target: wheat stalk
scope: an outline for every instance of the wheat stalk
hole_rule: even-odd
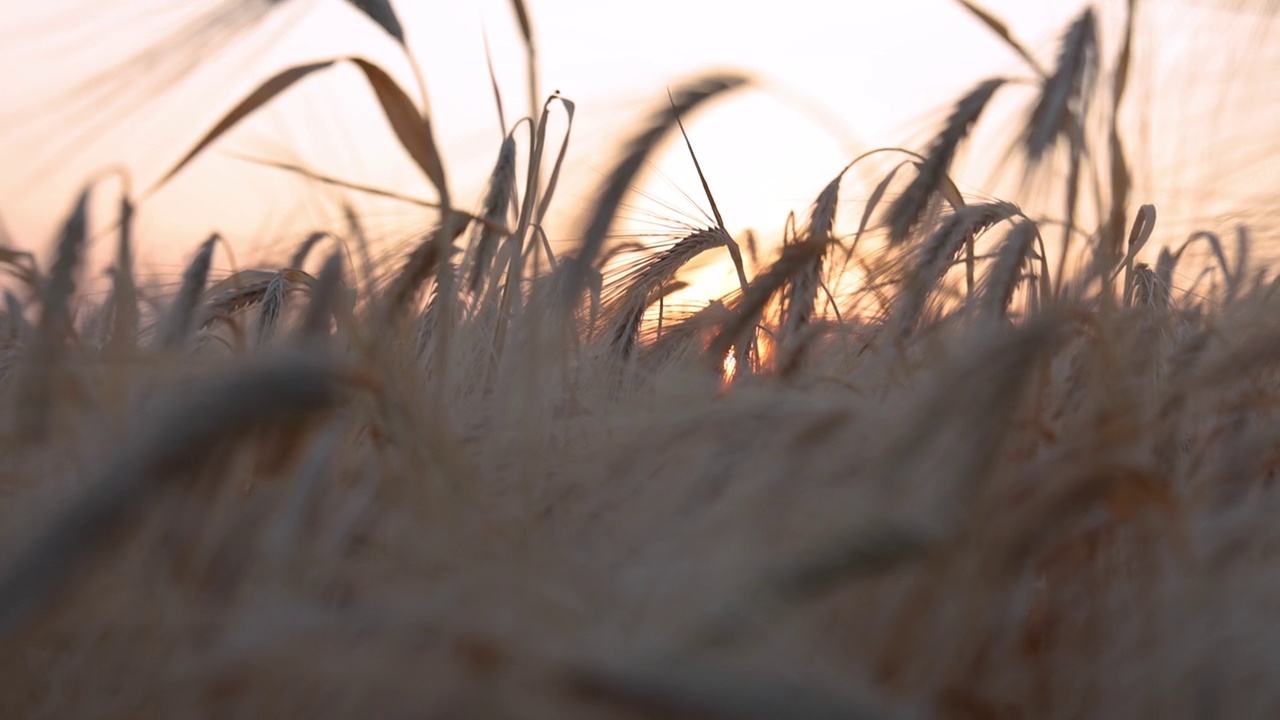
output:
[[[640,324],[646,311],[663,293],[680,268],[699,255],[713,248],[727,246],[731,239],[723,229],[712,228],[695,232],[679,240],[668,249],[656,255],[615,281],[619,288],[616,297],[604,303],[602,311],[605,327],[602,333],[615,353],[622,357],[630,356],[640,333]]]
[[[715,362],[717,369],[729,350],[736,347],[738,368],[747,368],[748,351],[754,339],[754,331],[771,299],[806,269],[811,267],[827,251],[828,243],[822,239],[809,239],[785,245],[780,258],[753,280],[736,303],[731,308],[732,315],[720,328],[708,349],[708,357]]]
[[[274,335],[276,326],[285,301],[286,287],[286,271],[277,271],[269,281],[263,292],[263,297],[260,305],[255,327],[255,341],[257,346],[261,348],[267,345]]]
[[[929,297],[962,250],[990,227],[1019,213],[1018,208],[1010,203],[998,202],[967,206],[951,214],[921,245],[917,254],[913,258],[914,265],[911,269],[908,281],[897,299],[894,322],[900,334],[909,334],[919,321]]]
[[[812,320],[817,295],[821,285],[826,251],[815,254],[809,263],[803,267],[789,283],[784,299],[781,315],[781,335],[784,346],[790,346],[795,340],[800,329]],[[837,208],[840,185],[845,171],[841,171],[823,190],[813,204],[808,220],[801,236],[805,241],[829,246],[834,243],[834,221]]]
[[[905,241],[948,173],[960,143],[966,138],[996,91],[1006,83],[1004,78],[993,78],[980,83],[957,103],[942,130],[936,137],[924,159],[919,165],[917,176],[903,193],[890,205],[887,215],[891,242],[896,244]]]
[[[466,287],[472,294],[477,293],[491,269],[494,254],[503,235],[507,216],[515,192],[516,174],[516,148],[514,138],[509,135],[504,139],[495,167],[491,173],[481,215],[488,223],[474,225],[472,240],[468,249],[470,268]]]
[[[161,328],[156,340],[156,348],[163,350],[179,349],[186,341],[196,318],[196,312],[208,278],[214,249],[219,237],[215,235],[204,243],[184,272],[181,286],[161,324]]]
[[[670,96],[671,105],[655,115],[645,129],[628,142],[621,159],[607,177],[603,188],[599,191],[577,255],[569,263],[564,281],[565,298],[576,307],[581,291],[585,288],[588,275],[603,247],[618,208],[646,159],[658,144],[677,124],[680,119],[706,102],[724,93],[741,87],[748,82],[746,77],[739,75],[708,75],[681,87]]]
[[[81,193],[61,230],[55,259],[47,280],[41,290],[41,316],[33,336],[30,353],[32,362],[21,385],[19,406],[22,410],[17,423],[18,434],[29,441],[40,440],[49,432],[52,421],[53,396],[62,370],[66,339],[72,332],[72,303],[74,298],[77,274],[87,242],[89,193],[87,189]],[[65,375],[61,377],[65,382],[71,379]]]
[[[319,242],[327,238],[341,243],[340,239],[327,231],[322,230],[310,233],[299,246],[290,258],[286,266],[288,268],[299,269],[303,268],[310,253]]]
[[[343,275],[344,257],[339,253],[333,253],[325,262],[311,292],[310,302],[299,329],[300,339],[304,342],[320,344],[323,340],[328,338],[331,319],[337,313],[343,290]]]
[[[1043,81],[1040,96],[1030,117],[1024,143],[1028,159],[1033,165],[1039,162],[1053,141],[1062,136],[1069,136],[1075,128],[1082,128],[1092,83],[1097,71],[1096,46],[1096,20],[1092,8],[1087,8],[1066,32],[1055,71]]]
[[[1006,236],[999,250],[994,264],[989,272],[984,288],[982,304],[985,312],[992,316],[999,316],[1005,313],[1011,301],[1015,290],[1022,279],[1022,273],[1034,243],[1039,237],[1038,227],[1030,220],[1023,219],[1016,222]]]

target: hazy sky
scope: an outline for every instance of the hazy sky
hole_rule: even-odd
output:
[[[565,180],[559,195],[552,239],[571,243],[574,219],[611,163],[620,138],[664,99],[666,86],[711,67],[755,73],[770,89],[734,95],[700,115],[689,131],[729,227],[777,232],[790,209],[801,213],[826,182],[856,153],[873,146],[923,141],[956,95],[993,73],[1029,76],[1017,57],[951,0],[853,1],[793,0],[766,4],[657,0],[640,3],[528,0],[537,40],[544,93],[557,89],[578,105]],[[140,0],[114,3],[56,0],[41,4],[2,0],[0,97],[13,98],[0,118],[0,147],[7,163],[0,173],[0,215],[20,245],[46,247],[62,214],[85,179],[115,162],[129,166],[138,189],[155,181],[231,106],[271,73],[308,59],[356,54],[376,60],[412,87],[403,59],[381,31],[341,0],[291,0],[257,20],[250,12],[267,4],[229,0]],[[339,66],[308,79],[225,139],[143,206],[139,239],[158,271],[180,261],[210,232],[218,230],[247,252],[275,240],[291,244],[312,228],[340,225],[342,194],[235,158],[233,153],[303,164],[319,172],[431,199],[435,195],[401,153],[357,71]],[[474,206],[501,139],[483,48],[487,35],[509,122],[527,112],[522,49],[507,0],[396,2],[427,83],[433,118],[459,205]],[[984,3],[1046,60],[1053,58],[1061,30],[1084,6],[1077,0],[992,0]],[[683,147],[670,145],[641,189],[676,207],[658,213],[696,212],[681,191],[705,204]],[[378,233],[401,238],[431,221],[421,210],[348,194]],[[138,50],[171,40],[186,21],[220,8],[229,10],[222,22],[157,54],[153,63],[95,79],[94,75]],[[58,94],[102,89],[121,80],[120,102],[94,98],[89,107],[75,107]],[[206,53],[214,58],[166,92],[164,71]],[[1161,50],[1176,58],[1189,51],[1188,39],[1171,32]],[[1140,92],[1154,93],[1167,79],[1152,71]],[[1205,63],[1230,58],[1234,49],[1222,45]],[[1114,27],[1104,23],[1104,44],[1114,47]],[[117,193],[112,184],[102,184],[105,199]],[[1189,87],[1197,80],[1183,76],[1173,82]],[[1140,118],[1159,126],[1171,118]]]

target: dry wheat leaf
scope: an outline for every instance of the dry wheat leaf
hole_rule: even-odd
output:
[[[202,151],[241,121],[285,91],[300,80],[317,71],[325,69],[333,65],[336,61],[331,60],[294,67],[277,74],[265,82],[229,112],[168,172],[155,184],[158,187],[168,182]]]
[[[443,196],[448,194],[444,169],[429,119],[419,111],[415,104],[397,83],[380,67],[368,61],[358,58],[350,58],[364,73],[375,93],[394,132],[409,155]]]

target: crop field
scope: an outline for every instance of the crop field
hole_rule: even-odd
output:
[[[976,3],[955,1],[1021,64],[1015,75],[974,78],[918,143],[833,159],[834,173],[772,238],[727,226],[694,130],[699,113],[758,83],[751,73],[715,70],[652,89],[650,114],[638,113],[568,229],[554,211],[579,199],[559,190],[586,170],[567,160],[577,105],[538,74],[537,1],[511,0],[525,64],[527,96],[493,87],[506,138],[485,152],[493,171],[476,197],[459,191],[433,123],[451,108],[427,103],[433,77],[415,59],[395,2],[348,0],[414,71],[409,79],[355,55],[276,69],[220,109],[154,179],[111,170],[85,180],[54,241],[0,236],[0,718],[497,718],[807,719],[1278,718],[1280,709],[1280,279],[1266,260],[1280,241],[1280,115],[1238,136],[1260,171],[1246,188],[1252,212],[1208,219],[1190,232],[1166,230],[1162,217],[1192,215],[1141,195],[1148,126],[1177,127],[1178,116],[1147,117],[1131,76],[1148,2],[1086,6],[1043,48]],[[425,220],[406,243],[374,238],[352,205],[335,226],[273,243],[271,251],[222,271],[235,250],[218,234],[184,248],[188,264],[165,279],[146,275],[137,224],[150,196],[215,149],[242,122],[337,69],[355,73],[372,93],[386,132],[435,194],[412,202]],[[682,190],[706,217],[667,239],[640,239],[620,231],[639,183],[660,148],[678,148],[700,181]],[[221,0],[203,24],[233,29],[270,19],[292,0]],[[201,61],[191,39],[176,33],[145,66],[176,84]],[[1222,2],[1253,18],[1255,31],[1229,43],[1274,43],[1275,2]],[[397,193],[267,159],[285,172],[354,196]],[[955,181],[957,167],[978,157],[1002,170],[991,190]],[[734,279],[731,291],[710,293],[689,271],[714,260]],[[999,102],[1015,98],[1001,134],[984,133]],[[1275,110],[1272,84],[1242,91]],[[86,272],[93,252],[107,259],[105,280]],[[1203,191],[1218,200],[1238,189],[1226,183]]]

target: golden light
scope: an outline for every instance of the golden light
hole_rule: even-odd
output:
[[[757,368],[768,368],[772,367],[775,356],[775,344],[772,337],[767,334],[762,333],[757,337],[756,348],[757,354],[756,363]]]
[[[734,352],[734,348],[731,347],[726,353],[722,365],[722,386],[726,387],[731,384],[736,375],[737,365],[737,361]]]

